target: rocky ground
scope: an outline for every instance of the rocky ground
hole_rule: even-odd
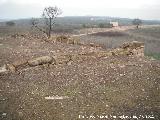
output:
[[[48,41],[48,42],[38,39],[30,39],[22,37],[15,38],[11,37],[4,38],[0,38],[0,66],[17,62],[15,61],[31,60],[38,57],[45,56],[60,56],[59,60],[63,59],[65,61],[33,66],[24,66],[16,68],[16,70],[0,74],[0,119],[5,120],[78,120],[80,119],[87,120],[91,119],[96,120],[106,119],[110,120],[114,119],[121,120],[119,119],[132,120],[136,119],[141,120],[145,119],[152,120],[159,120],[160,118],[160,76],[160,62],[143,56],[143,55],[138,56],[131,54],[131,51],[112,50],[108,50],[98,47],[94,47],[87,45],[77,45]],[[71,55],[72,59],[64,58],[64,55]]]

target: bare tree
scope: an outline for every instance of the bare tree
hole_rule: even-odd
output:
[[[60,8],[59,10],[59,8],[55,6],[56,7],[46,7],[43,11],[42,18],[41,20],[43,21],[43,25],[41,24],[40,26],[40,21],[37,19],[32,19],[31,22],[32,27],[34,27],[38,29],[40,31],[46,34],[49,39],[51,36],[51,32],[55,23],[55,21],[58,15],[60,15],[62,12]]]
[[[134,19],[132,22],[133,25],[136,25],[137,30],[139,27],[140,24],[141,26],[142,22],[140,19]]]

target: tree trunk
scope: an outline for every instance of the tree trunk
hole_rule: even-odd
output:
[[[51,35],[52,23],[52,18],[49,18],[49,27],[48,36],[50,39]]]
[[[136,27],[138,30],[139,26],[139,25],[137,25]]]

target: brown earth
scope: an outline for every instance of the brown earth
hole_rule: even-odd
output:
[[[123,32],[113,31],[110,31],[106,32],[101,32],[93,34],[91,35],[98,36],[107,37],[105,36],[109,37],[114,37],[119,36],[117,37],[122,36],[123,36],[127,35]]]
[[[160,109],[160,62],[146,57],[129,54],[125,54],[99,55],[102,57],[96,57],[100,54],[111,51],[99,47],[95,47],[62,43],[55,42],[55,43],[45,41],[38,39],[27,39],[23,37],[16,38],[8,37],[6,38],[0,38],[0,52],[0,66],[13,63],[19,65],[17,61],[23,61],[32,59],[43,56],[54,56],[67,54],[68,55],[75,55],[74,60],[65,63],[61,62],[59,64],[39,65],[35,67],[28,67],[18,69],[15,73],[0,74],[0,119],[5,120],[77,120],[81,119],[85,120],[92,119],[101,120],[100,116],[108,116],[110,120],[115,119],[119,120],[121,115],[132,117],[124,120],[134,120],[133,115],[139,117],[139,120],[145,119],[146,116],[150,120],[152,116],[156,120],[160,119],[159,113]],[[53,98],[48,100],[46,97]]]

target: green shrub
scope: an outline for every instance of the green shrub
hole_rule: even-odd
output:
[[[157,60],[160,60],[160,53],[146,53],[145,55],[153,58]]]
[[[99,28],[112,28],[113,27],[112,24],[108,23],[101,23],[97,26],[99,26]]]
[[[82,24],[83,29],[84,28],[87,28],[87,25],[86,24]]]
[[[5,25],[10,26],[15,26],[15,22],[11,21],[9,21],[5,23],[7,24]]]
[[[105,28],[105,24],[104,23],[100,23],[99,26],[101,28]]]

